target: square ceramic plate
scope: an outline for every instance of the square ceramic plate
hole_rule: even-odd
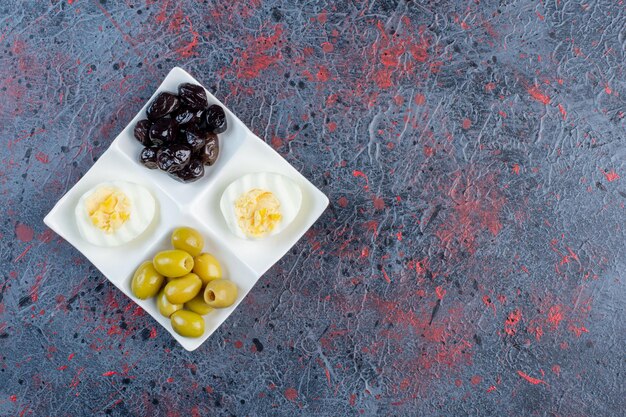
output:
[[[216,163],[208,169],[204,177],[194,183],[182,184],[160,171],[145,169],[137,159],[143,146],[132,136],[136,121],[144,118],[147,105],[162,91],[176,92],[179,84],[187,82],[201,84],[183,70],[177,67],[172,69],[152,97],[93,166],[57,203],[43,222],[81,252],[118,288],[146,311],[167,330],[187,351],[195,350],[224,322],[263,274],[295,244],[320,216],[328,205],[327,197],[262,140],[256,136],[229,110],[207,91],[209,104],[218,104],[225,108],[228,125],[227,131],[220,135],[220,154]],[[199,338],[185,338],[174,332],[168,319],[159,313],[154,299],[139,300],[130,293],[130,282],[134,271],[141,262],[152,258],[156,252],[169,248],[170,233],[178,226],[190,226],[201,232],[206,241],[204,250],[215,255],[222,264],[224,277],[235,282],[239,289],[239,296],[234,305],[226,309],[219,309],[205,316],[205,334]],[[219,204],[222,193],[231,182],[243,175],[263,171],[279,173],[288,177],[300,186],[302,193],[302,206],[295,220],[281,233],[261,241],[241,240],[231,233],[220,211]],[[158,205],[156,218],[148,230],[135,240],[122,246],[107,248],[92,245],[82,239],[75,224],[74,209],[81,195],[101,182],[123,180],[143,185],[151,191]]]

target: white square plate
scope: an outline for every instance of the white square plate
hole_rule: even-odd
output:
[[[221,153],[216,163],[207,169],[204,177],[193,183],[183,184],[171,178],[165,172],[143,168],[138,158],[143,146],[132,136],[136,121],[145,118],[146,107],[162,91],[176,92],[180,83],[201,84],[181,68],[174,67],[144,107],[117,137],[108,149],[93,166],[57,203],[44,219],[44,223],[85,255],[114,285],[151,315],[188,351],[195,350],[223,323],[263,274],[295,244],[322,214],[328,204],[327,197],[262,140],[256,136],[226,107],[207,91],[209,104],[219,104],[225,109],[228,125],[227,131],[219,135]],[[171,231],[178,226],[190,226],[201,232],[206,241],[204,250],[215,255],[222,265],[224,277],[235,282],[239,289],[238,299],[232,307],[213,311],[205,316],[205,334],[199,338],[189,338],[178,335],[171,327],[170,320],[159,313],[154,299],[139,300],[130,293],[130,282],[134,271],[142,261],[151,259],[157,251],[168,249]],[[262,171],[275,172],[288,177],[300,186],[303,198],[301,209],[293,223],[280,233],[261,241],[241,240],[230,232],[219,208],[219,201],[224,190],[232,181],[246,174]],[[75,223],[74,210],[81,195],[99,183],[113,180],[123,180],[143,185],[151,191],[158,205],[157,216],[151,227],[137,239],[120,247],[104,248],[92,245],[82,239]]]

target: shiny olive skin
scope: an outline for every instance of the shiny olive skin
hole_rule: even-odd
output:
[[[173,313],[183,308],[183,304],[176,304],[170,303],[165,294],[163,289],[157,296],[157,306],[161,314],[166,317],[170,317]]]
[[[178,310],[170,316],[172,326],[175,331],[182,336],[189,337],[199,337],[203,335],[205,326],[203,317],[195,312],[184,310]]]
[[[189,227],[180,227],[175,229],[171,237],[171,243],[174,248],[182,250],[194,257],[200,254],[204,246],[204,240],[200,233],[194,229]]]
[[[205,315],[214,310],[212,307],[207,304],[204,300],[204,296],[202,292],[199,292],[198,295],[191,300],[185,303],[184,306],[187,309],[201,315]]]
[[[222,271],[221,266],[218,260],[212,255],[208,253],[202,253],[194,257],[194,265],[193,272],[199,276],[204,284],[207,284],[208,282],[222,278]]]
[[[210,282],[206,285],[204,293],[204,301],[210,306],[214,308],[223,308],[228,307],[236,301],[238,293],[237,287],[231,280],[219,279]]]
[[[191,272],[194,264],[193,258],[187,252],[180,250],[165,250],[167,251],[162,251],[156,254],[153,260],[154,268],[161,274],[167,277],[174,278],[181,277]]]
[[[194,298],[201,290],[202,286],[202,282],[196,274],[191,273],[180,278],[169,281],[164,288],[164,292],[169,302],[176,304],[182,304]]]
[[[131,283],[131,289],[134,296],[140,299],[146,299],[155,296],[160,289],[164,281],[164,277],[155,270],[152,261],[145,261],[138,267],[133,276]]]

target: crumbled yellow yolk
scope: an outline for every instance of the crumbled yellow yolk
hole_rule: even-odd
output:
[[[107,234],[112,234],[124,224],[130,217],[131,204],[127,196],[118,189],[111,187],[100,187],[86,200],[86,208],[90,219],[95,226]]]
[[[241,195],[235,202],[235,211],[239,227],[248,235],[254,237],[262,237],[270,233],[282,219],[280,208],[280,203],[273,193],[265,190],[255,188]]]

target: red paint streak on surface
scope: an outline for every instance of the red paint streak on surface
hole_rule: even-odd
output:
[[[543,384],[548,385],[545,381],[532,377],[518,369],[517,374],[528,382],[534,385]]]
[[[16,402],[17,400],[17,396],[15,395],[11,395],[9,398],[11,402]]]
[[[467,119],[469,118],[464,118],[462,122],[462,127],[464,130],[468,130],[471,126],[472,125],[471,120]]]
[[[48,155],[40,151],[36,154],[35,158],[39,161],[45,164],[49,163],[49,159]]]
[[[560,322],[562,321],[564,317],[562,309],[563,308],[559,305],[555,305],[549,308],[547,321],[551,324],[551,328],[552,330],[556,330],[559,326]]]
[[[338,125],[334,122],[332,121],[327,124],[327,127],[330,133],[334,132],[336,130],[337,126]]]
[[[260,36],[256,38],[252,37],[247,39],[247,47],[242,51],[235,55],[241,58],[235,58],[232,64],[232,68],[237,68],[237,77],[244,79],[249,79],[257,77],[260,72],[270,67],[278,62],[283,58],[279,48],[278,52],[272,53],[271,51],[281,40],[283,32],[283,27],[277,24],[274,28],[274,33],[268,36]]]
[[[324,66],[320,66],[316,75],[317,80],[321,82],[327,82],[330,78],[330,73],[328,69]]]
[[[576,337],[581,337],[582,333],[589,333],[589,330],[584,326],[577,326],[572,324],[567,328],[574,333]]]
[[[354,407],[356,403],[356,398],[357,398],[356,394],[351,394],[349,398],[349,402],[350,406]]]
[[[438,299],[440,300],[444,300],[443,299],[446,294],[446,290],[441,286],[437,286],[435,289],[436,294]]]
[[[519,175],[520,171],[520,167],[517,163],[513,165],[512,169],[513,173],[516,173],[514,174]]]
[[[518,325],[522,317],[522,313],[519,309],[515,309],[509,314],[505,322],[505,331],[508,335],[512,336],[516,334]]]
[[[552,366],[552,371],[558,376],[560,376],[561,368],[558,364],[556,364]]]
[[[608,84],[606,84],[605,87],[604,91],[608,94],[612,94],[612,90]]]
[[[482,377],[478,375],[475,375],[471,377],[470,381],[472,385],[477,385],[481,383],[482,381]]]
[[[384,267],[382,270],[383,276],[385,280],[387,283],[391,283],[391,281],[388,275],[384,269]]]
[[[198,45],[198,41],[199,33],[196,31],[194,31],[192,23],[186,16],[185,19],[189,26],[189,31],[192,36],[192,40],[185,45],[175,51],[183,58],[188,58],[194,56],[195,54],[194,48]]]
[[[532,86],[527,90],[530,96],[534,99],[544,104],[545,105],[549,104],[551,100],[549,96],[541,92],[536,86]]]
[[[419,93],[415,95],[414,102],[419,106],[424,105],[426,101],[424,94]]]
[[[345,197],[343,196],[339,198],[338,201],[339,206],[343,208],[347,207],[348,203],[348,199]]]
[[[243,343],[239,340],[234,342],[234,347],[238,349],[239,349],[243,347]]]
[[[333,386],[332,385],[331,382],[331,378],[329,370],[325,367],[325,369],[324,367],[325,373],[329,387]]]
[[[566,110],[562,104],[558,104],[558,108],[562,116],[563,120],[566,120],[567,116],[567,114]]]
[[[355,177],[361,177],[365,179],[366,180],[366,184],[364,187],[365,190],[369,189],[369,180],[367,176],[367,175],[360,171],[356,170],[354,170],[352,174]]]
[[[488,388],[487,388],[486,392],[488,393],[492,392],[496,390],[496,386],[494,385],[492,385]]]
[[[69,387],[73,388],[77,387],[80,383],[80,375],[81,375],[85,368],[83,367],[82,367],[78,369],[77,372],[70,383]]]
[[[496,308],[495,304],[491,301],[491,299],[488,295],[484,295],[482,298],[483,303],[488,307],[492,308],[494,312],[494,316],[496,313]]]
[[[101,375],[107,377],[112,376],[117,374],[117,372],[113,371],[109,371],[104,373]]]
[[[294,403],[298,396],[298,392],[295,388],[289,387],[284,391],[284,395],[286,399]]]
[[[31,227],[27,225],[22,223],[18,223],[15,228],[15,232],[16,236],[20,241],[25,242],[29,242],[33,239],[34,235],[34,231]]]
[[[327,13],[326,11],[321,11],[317,17],[318,22],[323,25],[324,24],[327,22]]]
[[[384,210],[385,208],[385,203],[383,199],[379,197],[375,196],[373,198],[373,204],[375,209],[378,210]]]
[[[613,170],[606,172],[603,170],[601,170],[608,182],[612,182],[616,180],[620,179],[620,176]]]
[[[159,23],[163,23],[166,21],[167,17],[167,9],[169,2],[169,0],[162,0],[161,5],[160,11],[155,18],[155,20]]]
[[[26,256],[26,255],[32,247],[32,243],[31,245],[28,245],[22,253],[15,258],[14,262],[17,262]]]
[[[157,332],[155,327],[152,327],[150,331],[149,339],[153,339],[157,337]]]

